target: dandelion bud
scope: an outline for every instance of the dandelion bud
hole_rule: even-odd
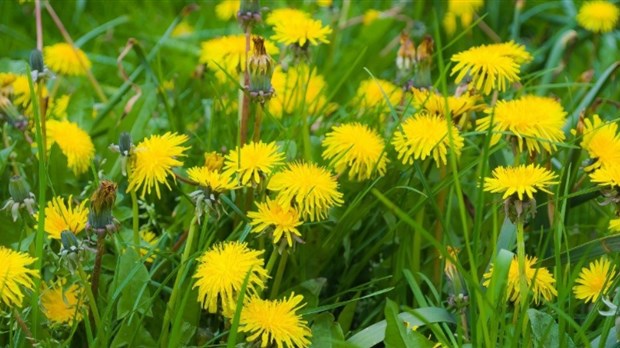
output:
[[[45,67],[42,52],[37,49],[31,51],[30,58],[29,60],[31,69],[32,77],[33,82],[37,82],[40,77],[42,78],[47,77],[48,73],[48,69]]]
[[[260,10],[260,5],[259,0],[241,0],[240,4],[240,8],[237,14],[237,19],[244,31],[246,31],[248,27],[256,23],[258,23],[262,21]]]
[[[111,213],[116,199],[116,192],[117,186],[113,181],[103,180],[91,198],[90,210],[88,218],[87,229],[92,230],[99,234],[111,233],[116,231],[118,223]]]
[[[10,208],[13,221],[16,221],[19,217],[19,208],[25,208],[31,216],[34,214],[35,198],[27,181],[22,176],[14,176],[10,178],[9,187],[9,192],[11,197],[2,208],[2,210],[8,209]]]
[[[396,63],[397,67],[400,72],[406,72],[410,71],[414,63],[416,50],[413,42],[405,31],[400,34],[400,47],[397,54]]]
[[[252,55],[248,60],[248,69],[250,77],[250,81],[249,92],[251,97],[255,100],[257,100],[262,104],[273,96],[274,90],[271,84],[271,80],[274,70],[275,63],[266,51],[263,38],[257,36],[253,38],[254,46],[254,50]]]
[[[416,75],[414,79],[414,87],[430,87],[432,84],[431,78],[432,56],[434,49],[434,41],[431,36],[426,35],[423,39],[422,42],[418,45],[416,53],[417,70]]]
[[[113,151],[121,154],[121,167],[123,176],[127,176],[127,162],[133,151],[134,147],[130,134],[126,132],[122,132],[119,138],[119,144],[110,144],[109,149]]]
[[[63,256],[76,253],[79,251],[79,242],[77,238],[73,232],[66,230],[61,232],[61,247],[60,254]]]

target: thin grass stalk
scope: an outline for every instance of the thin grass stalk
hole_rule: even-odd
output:
[[[90,312],[90,316],[95,324],[95,328],[98,333],[97,337],[101,339],[101,335],[103,332],[103,328],[100,315],[97,304],[95,295],[92,290],[90,286],[84,286],[88,284],[88,280],[89,278],[83,269],[81,263],[78,263],[77,268],[78,274],[80,278],[87,295]]]
[[[198,219],[195,214],[190,223],[188,235],[185,247],[175,281],[170,298],[167,304],[164,316],[161,333],[161,338],[160,342],[162,347],[167,347],[168,343],[169,325],[172,312],[176,303],[176,300],[179,295],[180,289],[185,271],[193,248],[193,244],[196,227],[198,224]],[[207,224],[208,216],[205,215],[205,219],[204,224]]]
[[[284,251],[281,256],[279,262],[278,266],[274,280],[271,290],[270,298],[273,299],[278,295],[281,283],[285,268],[286,268],[286,264],[288,257],[288,251]],[[276,248],[274,248],[274,252],[278,252]]]
[[[16,321],[20,327],[22,331],[23,331],[27,341],[29,342],[32,347],[36,347],[36,342],[34,338],[33,337],[32,333],[26,324],[17,310],[14,307],[12,313]]]
[[[527,305],[528,289],[527,279],[525,271],[525,254],[524,231],[524,221],[523,216],[519,216],[516,221],[517,231],[517,253],[519,272],[519,283],[520,293],[519,295],[520,311],[523,311]]]

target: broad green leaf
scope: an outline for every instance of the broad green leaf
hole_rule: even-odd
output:
[[[120,297],[117,304],[117,315],[119,319],[136,312],[146,315],[151,316],[150,295],[148,285],[150,278],[148,271],[133,248],[127,248],[125,252],[120,256],[118,273],[113,284],[115,293],[120,290]]]
[[[385,310],[385,315],[387,324],[385,330],[384,345],[388,348],[399,348],[403,347],[410,348],[414,348],[433,347],[433,343],[431,342],[419,333],[413,330],[414,325],[407,321],[403,321],[398,314],[398,305],[394,302],[388,299],[387,300]]]
[[[560,335],[558,325],[555,321],[549,314],[531,308],[527,311],[534,338],[533,343],[535,347],[560,347],[560,346],[569,348],[575,346],[570,337],[565,332],[564,334],[563,342],[560,341]],[[559,344],[564,343],[563,346]]]
[[[312,339],[311,346],[314,347],[326,348],[350,346],[345,342],[342,330],[339,324],[334,320],[334,316],[330,313],[322,313],[315,318],[311,329],[312,331]]]

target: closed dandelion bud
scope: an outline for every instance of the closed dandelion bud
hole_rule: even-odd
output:
[[[396,63],[398,69],[402,72],[407,72],[411,70],[415,59],[415,54],[416,52],[414,44],[406,32],[402,32],[400,35],[400,47],[397,54]]]
[[[434,41],[431,36],[426,35],[423,39],[422,42],[418,45],[416,53],[417,69],[416,75],[414,79],[414,86],[419,87],[430,87],[432,84],[431,78],[432,56],[434,49]]]
[[[31,69],[32,77],[33,82],[37,82],[40,76],[42,78],[47,77],[49,71],[45,67],[42,52],[37,49],[31,51],[30,58],[29,60]]]
[[[91,230],[99,234],[103,234],[117,231],[118,223],[111,213],[116,199],[116,192],[117,186],[113,181],[103,180],[91,198],[91,205],[88,218],[87,229]]]
[[[19,208],[25,208],[31,216],[34,214],[35,198],[27,181],[22,176],[14,176],[10,178],[8,191],[11,197],[2,208],[1,210],[10,209],[13,221],[16,221],[19,217]]]
[[[127,176],[127,165],[128,159],[131,155],[135,147],[132,142],[131,135],[126,132],[122,132],[119,137],[119,144],[110,144],[109,149],[120,154],[121,154],[121,167],[123,176]]]
[[[275,63],[266,51],[263,38],[259,37],[253,37],[254,47],[253,55],[248,60],[248,69],[250,77],[250,82],[249,91],[250,95],[254,100],[258,100],[262,104],[273,96],[274,90],[271,84],[271,80],[274,70]]]
[[[66,230],[61,232],[61,248],[60,252],[62,256],[79,252],[79,242],[77,238],[73,232]]]
[[[250,26],[261,21],[260,4],[259,0],[241,0],[240,4],[240,8],[237,14],[237,19],[244,31]]]

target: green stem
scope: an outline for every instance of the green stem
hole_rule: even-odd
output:
[[[519,295],[520,308],[523,309],[526,307],[526,301],[528,293],[528,288],[526,275],[525,270],[525,255],[524,232],[524,226],[523,217],[517,217],[517,252],[519,272],[519,276],[520,296]]]
[[[278,293],[282,278],[285,269],[288,256],[288,252],[286,251],[285,251],[280,258],[278,267],[272,288],[270,296],[271,299],[275,298],[275,297]],[[277,252],[275,248],[273,252]]]
[[[133,240],[136,251],[139,256],[140,254],[140,246],[139,221],[139,214],[137,196],[135,191],[132,189],[130,193],[132,202],[132,220],[133,236]]]
[[[88,297],[89,306],[91,311],[92,317],[95,323],[96,329],[98,335],[97,335],[100,339],[102,338],[101,334],[102,334],[103,327],[101,324],[101,320],[97,305],[96,299],[94,295],[90,286],[88,286],[88,277],[84,271],[82,265],[78,262],[77,270],[79,275],[81,279],[82,287],[85,290]]]
[[[182,255],[181,262],[177,274],[170,298],[167,304],[162,326],[161,347],[167,347],[167,344],[169,332],[169,326],[172,310],[173,312],[175,306],[177,297],[178,297],[183,280],[183,278],[188,262],[189,257],[192,251],[197,222],[197,216],[194,216],[190,223],[188,234],[184,251]],[[207,217],[205,217],[204,223],[207,223]]]
[[[278,251],[276,247],[274,247],[271,254],[266,267],[267,274],[271,274],[271,270],[272,270],[278,255],[279,255]]]

